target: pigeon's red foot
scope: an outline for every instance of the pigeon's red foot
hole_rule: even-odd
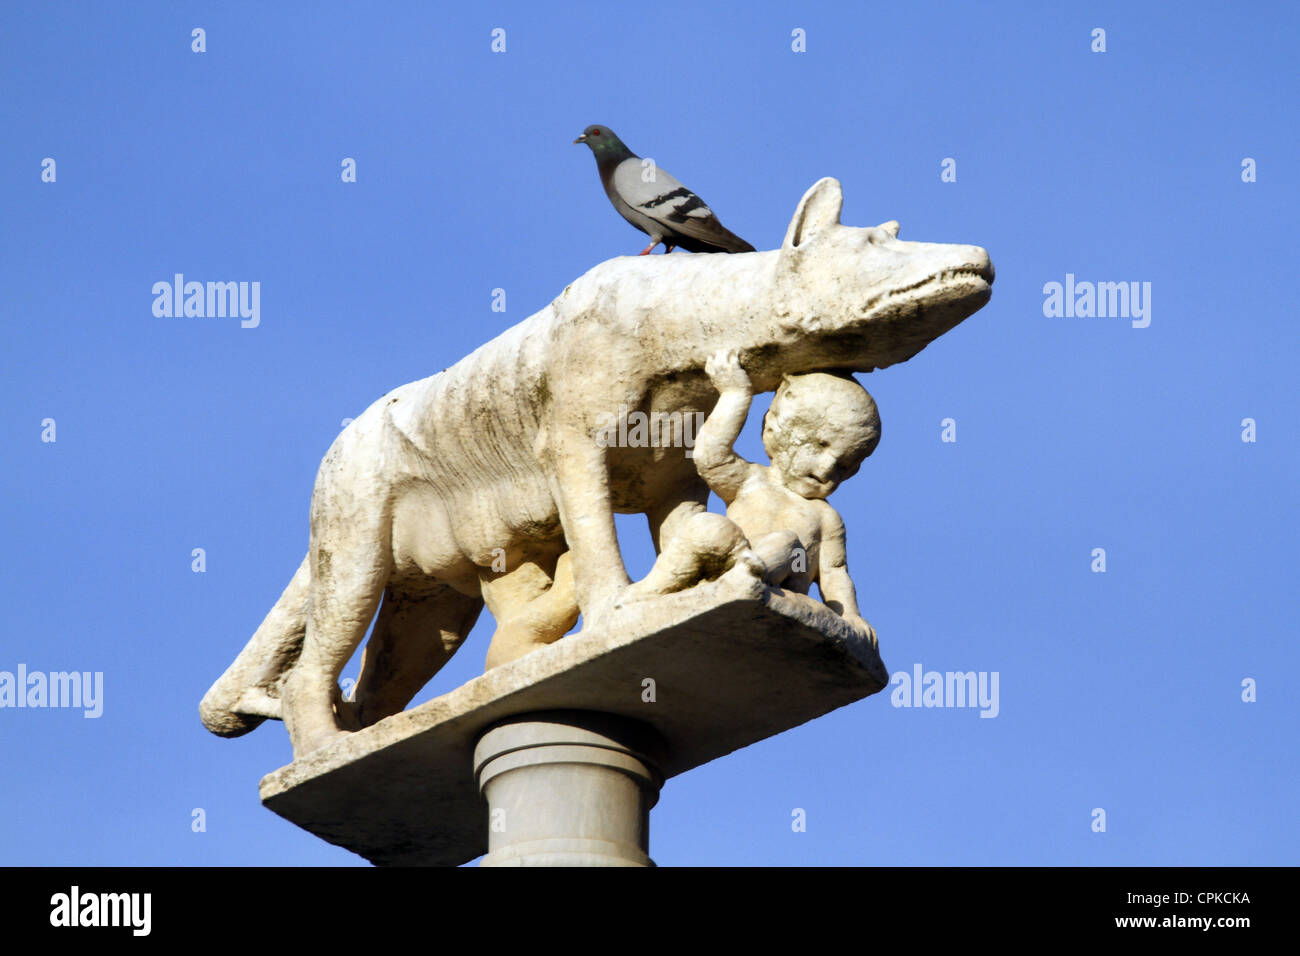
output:
[[[674,249],[676,245],[669,243],[665,243],[664,255],[671,253]]]
[[[656,241],[637,254],[640,256],[644,256],[650,254],[652,251],[659,243]]]

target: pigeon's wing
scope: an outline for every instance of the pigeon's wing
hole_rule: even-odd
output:
[[[752,252],[752,247],[723,227],[709,207],[698,196],[660,167],[642,167],[642,160],[623,161],[613,172],[613,185],[620,198],[634,210],[661,225],[669,237],[681,236],[724,249],[739,251],[746,249]]]

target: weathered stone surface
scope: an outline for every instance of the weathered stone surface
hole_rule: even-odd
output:
[[[493,669],[445,695],[339,739],[264,777],[260,789],[265,806],[311,832],[380,864],[460,864],[487,852],[487,808],[473,778],[473,751],[479,734],[504,717],[537,711],[576,709],[619,715],[648,724],[667,742],[661,769],[668,778],[884,689],[889,677],[870,638],[813,598],[764,586],[748,567],[738,565],[719,578],[678,593],[618,604],[601,624]],[[652,685],[654,702],[643,699]]]

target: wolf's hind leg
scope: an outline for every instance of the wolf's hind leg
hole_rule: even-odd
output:
[[[354,699],[357,724],[363,727],[402,711],[412,699],[444,665],[463,642],[475,624],[484,603],[482,597],[470,597],[441,582],[389,584],[370,638],[364,651]]]
[[[391,571],[386,543],[373,527],[367,535],[354,528],[344,550],[328,537],[322,542],[313,540],[310,555],[312,566],[311,591],[302,653],[282,688],[282,715],[297,757],[318,748],[343,732],[336,712],[343,705],[336,678],[363,639],[378,606]]]

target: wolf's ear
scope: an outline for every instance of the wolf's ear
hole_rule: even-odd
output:
[[[843,199],[840,181],[826,176],[813,185],[803,196],[789,225],[782,247],[786,249],[801,246],[817,232],[839,223]]]

